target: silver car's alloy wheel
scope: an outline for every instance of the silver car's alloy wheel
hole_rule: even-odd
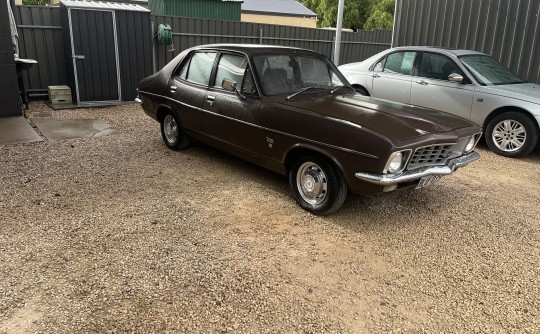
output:
[[[178,140],[179,131],[178,126],[178,125],[175,119],[172,115],[168,114],[169,115],[166,115],[163,122],[164,130],[164,134],[165,138],[170,145],[174,145]]]
[[[496,124],[492,133],[492,140],[495,145],[501,150],[507,152],[513,152],[518,150],[522,148],[526,141],[527,137],[527,133],[525,127],[521,123],[514,120],[507,119],[509,120],[504,120]]]
[[[296,180],[298,190],[302,198],[308,203],[312,205],[317,205],[321,203],[325,200],[327,194],[328,182],[327,176],[322,168],[313,162],[305,162],[298,169]]]

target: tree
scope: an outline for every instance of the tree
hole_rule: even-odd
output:
[[[395,0],[378,0],[373,3],[370,9],[370,14],[365,23],[363,27],[365,30],[382,29],[392,29],[393,27],[394,16]]]
[[[345,0],[344,7],[343,28],[358,29],[391,29],[393,25],[394,6],[395,0]],[[304,5],[313,11],[318,14],[318,27],[335,27],[337,20],[338,0],[300,0]]]
[[[23,0],[22,3],[24,5],[47,5],[49,2],[49,0]]]

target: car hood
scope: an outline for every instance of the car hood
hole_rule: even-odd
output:
[[[500,85],[492,86],[482,86],[477,90],[482,91],[487,93],[499,95],[526,101],[534,103],[540,104],[540,85],[531,83],[523,83],[521,84]]]
[[[308,99],[304,98],[298,99],[293,98],[287,104],[294,107],[320,113],[339,120],[350,122],[383,135],[394,142],[397,142],[426,135],[444,133],[459,129],[474,126],[471,122],[462,118],[435,110],[410,106],[402,104],[377,100],[375,104],[369,98],[358,94],[342,95],[317,94]]]

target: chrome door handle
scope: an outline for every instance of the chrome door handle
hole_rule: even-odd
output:
[[[215,96],[209,96],[211,95],[207,96],[207,100],[210,101],[214,101],[215,100]]]
[[[72,57],[73,59],[77,59],[84,60],[85,58],[85,56],[83,55],[73,55]]]
[[[177,86],[170,86],[170,91],[172,92],[176,92],[177,90]]]
[[[380,76],[380,75],[373,73],[371,76],[374,78],[379,78]]]
[[[426,81],[422,80],[418,81],[416,81],[417,84],[424,85],[428,85],[428,83]]]

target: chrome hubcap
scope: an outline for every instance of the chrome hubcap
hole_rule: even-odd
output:
[[[176,121],[172,115],[166,115],[164,121],[164,134],[166,139],[169,144],[173,144],[177,141],[178,135],[178,126],[176,122]]]
[[[506,152],[513,152],[518,150],[522,148],[525,143],[527,137],[525,128],[522,124],[514,120],[504,120],[497,124],[494,129],[492,135],[492,139],[496,147]]]
[[[299,167],[296,178],[297,187],[302,198],[308,203],[312,205],[317,205],[323,202],[327,194],[327,178],[325,172],[317,164],[310,162],[305,162]]]

